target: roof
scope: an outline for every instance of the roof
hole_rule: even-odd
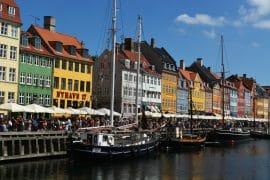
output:
[[[2,12],[0,14],[0,19],[2,19],[13,22],[15,23],[22,24],[20,14],[20,10],[18,6],[17,5],[14,0],[1,0],[0,3],[2,3]],[[15,17],[14,15],[10,15],[8,12],[8,7],[11,6],[15,8]]]
[[[39,54],[47,56],[53,56],[53,54],[46,49],[43,44],[42,42],[41,44],[41,48],[39,49],[33,48],[35,47],[31,44],[33,43],[28,43],[28,46],[27,47],[20,45],[20,51],[31,53],[35,54]],[[27,38],[31,38],[34,36],[29,32],[23,32],[21,33],[22,35],[25,34],[29,37]]]
[[[220,79],[220,77],[215,73],[209,69],[207,68],[203,65],[201,65],[195,61],[196,62],[193,62],[191,66],[186,68],[189,70],[191,70],[197,72],[200,76],[204,82],[209,83],[211,85],[212,85],[219,81]]]
[[[94,61],[90,58],[86,58],[82,57],[80,53],[79,54],[78,49],[84,49],[84,47],[82,44],[76,37],[69,35],[48,30],[37,26],[32,25],[30,28],[33,28],[38,34],[44,42],[50,49],[52,51],[54,55],[63,57],[71,59],[79,60],[83,61],[92,62]],[[52,45],[52,42],[61,42],[63,45],[63,47],[68,46],[75,46],[76,48],[76,55],[71,55],[64,47],[62,53],[57,52]]]
[[[194,81],[196,77],[196,73],[191,71],[180,69],[179,68],[179,72],[183,75],[186,80],[190,81]]]

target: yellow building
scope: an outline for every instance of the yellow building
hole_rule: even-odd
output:
[[[205,93],[204,89],[203,82],[200,77],[198,73],[191,73],[191,86],[190,86],[192,90],[192,101],[194,105],[194,109],[193,109],[195,113],[198,112],[204,112],[205,110]]]
[[[176,107],[177,83],[177,76],[173,73],[172,73],[164,71],[162,73],[162,89],[161,93],[162,101],[162,112],[167,113],[165,112],[172,113],[176,113]]]
[[[57,107],[65,108],[70,107],[76,108],[83,107],[91,107],[92,95],[92,68],[93,62],[88,53],[88,49],[85,48],[83,43],[78,41],[75,37],[61,33],[55,32],[55,18],[48,16],[44,16],[44,29],[36,26],[31,26],[31,31],[35,31],[47,45],[49,49],[55,56],[54,62],[53,77],[53,83],[52,81],[53,88],[52,93],[53,105]]]
[[[10,102],[17,102],[18,88],[19,55],[20,35],[20,31],[22,23],[21,22],[19,9],[14,0],[1,0],[0,3],[0,104]]]

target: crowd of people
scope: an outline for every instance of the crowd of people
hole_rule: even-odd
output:
[[[10,117],[12,118],[4,117],[0,118],[0,132],[10,132],[15,131],[19,132],[26,131],[55,131],[64,130],[68,131],[75,130],[79,128],[87,127],[106,126],[110,125],[110,121],[108,116],[84,117],[75,116],[73,117],[58,117],[44,118],[42,117],[24,118],[21,116],[15,117]],[[168,118],[162,117],[154,119],[150,118],[142,118],[140,122],[140,126],[145,129],[153,129],[158,128],[164,125],[177,126],[183,129],[190,129],[191,122],[187,118],[183,119]],[[228,121],[227,120],[225,124],[221,124],[220,120],[198,120],[194,119],[192,123],[192,128],[217,128],[223,126],[228,127],[238,127],[242,128],[251,129],[255,124],[251,121]],[[121,126],[129,124],[135,123],[135,118],[120,118],[116,117],[114,120],[114,126]],[[260,123],[256,121],[256,128],[265,129],[269,125],[265,122]]]

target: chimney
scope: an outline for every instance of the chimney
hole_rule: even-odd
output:
[[[55,32],[56,22],[55,17],[51,16],[44,16],[44,29],[47,29],[53,32]]]
[[[246,74],[243,74],[243,78],[245,79],[246,78]]]
[[[201,58],[197,58],[197,64],[200,64],[198,65],[203,66],[203,59]]]
[[[125,43],[124,47],[125,45],[125,50],[128,50],[134,52],[134,40],[131,38],[125,38]]]
[[[155,48],[155,42],[154,38],[151,38],[151,47],[154,48]]]
[[[211,71],[211,67],[209,67],[207,68],[210,73]]]
[[[179,62],[180,69],[185,70],[185,63],[183,59],[182,58]]]

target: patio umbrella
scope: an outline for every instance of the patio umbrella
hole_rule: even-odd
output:
[[[99,111],[88,107],[83,107],[81,108],[80,109],[80,110],[85,112],[90,115],[98,115],[103,116],[106,114],[104,113]]]
[[[25,106],[20,105],[15,103],[3,103],[5,104],[1,104],[0,107],[1,110],[6,110],[12,112],[34,112],[33,110]]]
[[[59,108],[55,106],[54,106],[47,108],[53,111],[53,113],[60,114],[66,114],[67,112],[65,109]]]
[[[99,111],[106,114],[106,115],[110,116],[110,112],[111,112],[109,109],[105,108],[101,108],[97,110]],[[121,114],[117,112],[114,111],[113,114],[115,116],[121,116]]]
[[[53,110],[49,109],[39,105],[35,104],[32,104],[24,106],[27,107],[30,109],[31,109],[36,113],[53,113]]]
[[[81,110],[82,109],[75,109],[70,107],[64,110],[68,110],[69,112],[69,114],[77,115],[84,114],[88,114],[86,112]]]

